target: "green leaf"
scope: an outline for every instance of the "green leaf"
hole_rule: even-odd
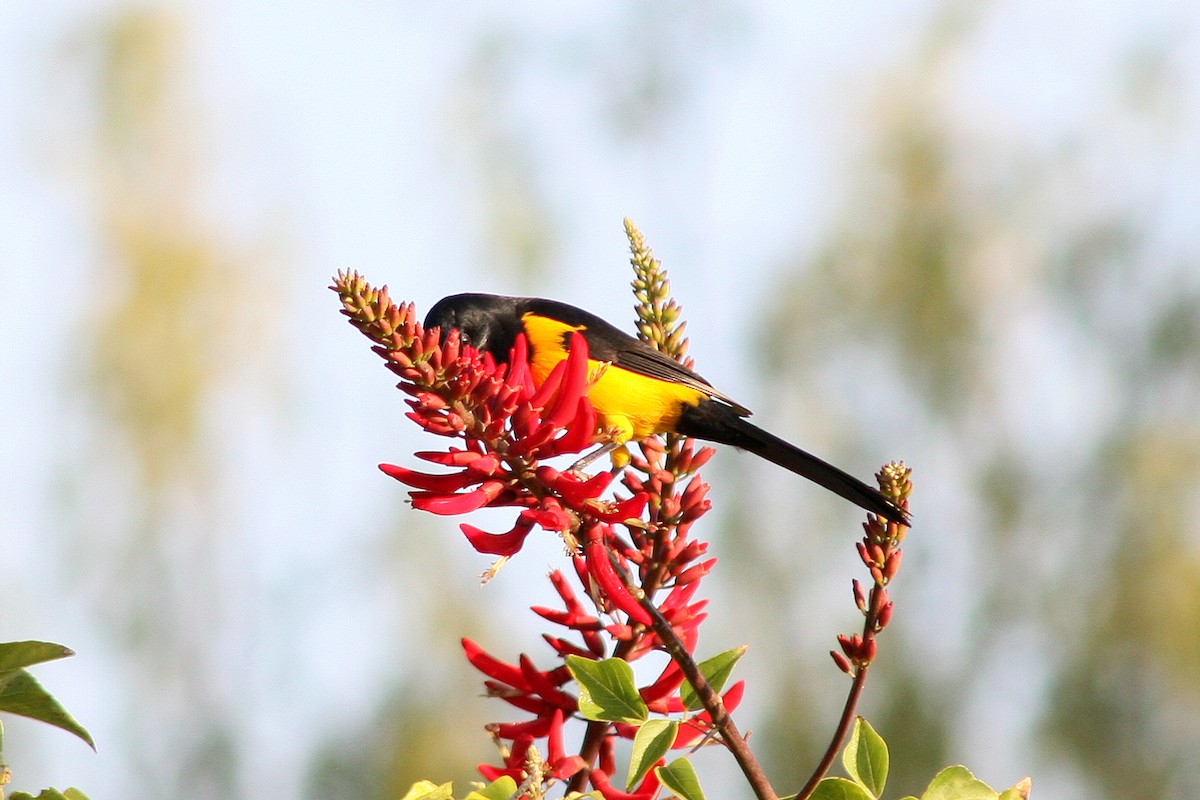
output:
[[[698,779],[693,767],[687,758],[679,758],[665,766],[656,768],[655,772],[661,784],[679,798],[683,800],[704,800],[704,795],[700,787]]]
[[[881,797],[886,783],[889,764],[889,753],[885,742],[865,719],[859,715],[855,722],[850,739],[843,753],[843,766],[852,779],[866,790],[868,794],[875,798]]]
[[[836,777],[821,779],[809,800],[873,800],[872,796],[860,784],[844,778]]]
[[[588,720],[633,723],[640,723],[648,719],[648,709],[638,693],[631,666],[622,659],[614,658],[597,661],[572,655],[566,658],[568,668],[580,687],[578,706],[580,713]]]
[[[678,722],[664,719],[654,719],[646,722],[641,726],[634,738],[627,783],[627,791],[632,791],[650,770],[669,750],[675,739],[678,728]]]
[[[698,666],[705,679],[715,692],[721,692],[737,662],[747,650],[747,646],[741,646],[724,652],[703,661]],[[703,705],[691,684],[686,681],[681,686],[680,695],[686,709],[692,711],[700,709]]]
[[[83,740],[94,750],[95,746],[90,734],[69,714],[59,704],[25,669],[14,670],[10,678],[0,690],[0,710],[48,723],[74,734]]]
[[[439,786],[430,781],[423,780],[412,785],[401,800],[453,800],[452,789],[452,783],[448,782]]]
[[[0,643],[0,673],[8,672],[37,664],[55,660],[74,655],[73,651],[62,645],[37,641],[16,642]]]
[[[70,788],[65,790],[64,794],[67,800],[89,800],[89,798],[81,791],[75,788]]]
[[[482,789],[472,791],[464,800],[509,800],[516,794],[518,787],[516,782],[511,776],[503,776]]]
[[[68,789],[66,794],[59,792],[52,788],[48,788],[41,791],[36,797],[24,792],[14,792],[9,796],[9,800],[75,800],[83,795],[77,793],[78,790]],[[77,792],[73,797],[72,792]]]
[[[944,769],[935,776],[921,797],[921,800],[998,800],[999,794],[984,783],[975,778],[969,770],[962,766],[952,766]]]

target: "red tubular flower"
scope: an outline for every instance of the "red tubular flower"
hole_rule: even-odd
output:
[[[588,572],[595,580],[605,596],[616,608],[624,612],[632,622],[648,626],[652,623],[650,615],[632,595],[610,560],[610,551],[602,538],[590,538],[584,549],[584,555],[588,568]]]
[[[573,331],[570,338],[569,355],[565,360],[566,368],[560,385],[547,415],[546,423],[558,428],[564,428],[577,415],[580,403],[586,396],[588,376],[587,342],[581,333]]]
[[[467,447],[442,454],[421,453],[421,457],[455,470],[445,474],[430,474],[394,465],[380,465],[384,473],[411,486],[413,507],[441,515],[464,514],[486,506],[513,505],[533,507],[534,515],[524,514],[507,534],[490,535],[470,526],[463,529],[472,545],[489,554],[512,555],[519,550],[532,524],[561,533],[579,524],[568,512],[608,522],[621,522],[641,515],[647,499],[637,495],[618,503],[601,500],[612,479],[606,472],[586,481],[568,473],[555,473],[553,482],[543,475],[537,485],[550,484],[549,492],[531,490],[529,466],[536,468],[538,460],[582,451],[596,441],[596,416],[586,395],[589,378],[587,342],[580,334],[573,334],[569,354],[540,385],[535,385],[528,362],[528,346],[523,336],[517,337],[506,365],[497,365],[489,355],[461,345],[459,337],[440,339],[439,332],[422,330],[411,304],[393,305],[384,290],[374,290],[356,275],[340,274],[333,287],[341,294],[346,315],[371,338],[401,382],[400,387],[412,396],[410,418],[432,433],[464,439]]]
[[[650,710],[659,713],[668,713],[668,707],[667,698],[681,686],[684,678],[683,672],[677,663],[672,659],[667,665],[656,681],[652,684],[639,690],[639,694]]]
[[[689,747],[706,734],[711,727],[711,715],[705,711],[698,714],[690,721],[680,724],[675,740],[672,745],[672,749],[679,749]],[[738,681],[729,688],[722,696],[722,702],[726,711],[731,712],[737,708],[744,695],[745,681]]]
[[[588,500],[595,499],[606,491],[613,478],[612,473],[602,472],[590,478],[585,478],[575,473],[559,471],[549,466],[542,466],[537,471],[537,477],[561,497],[570,507],[578,507]]]
[[[522,516],[526,517],[547,531],[565,532],[571,529],[573,522],[572,518],[562,506],[558,499],[553,497],[546,497],[541,500],[538,507],[522,512]]]
[[[433,493],[446,494],[456,492],[472,484],[479,483],[483,480],[466,469],[460,472],[439,475],[417,472],[398,465],[380,464],[378,468],[386,474],[416,489]]]
[[[601,522],[612,524],[624,523],[628,520],[640,518],[648,503],[648,495],[644,493],[639,493],[627,499],[613,503],[604,503],[594,500],[588,501],[584,504],[588,514]]]
[[[686,569],[675,576],[675,582],[677,586],[681,586],[691,584],[698,581],[709,573],[716,562],[716,558],[712,558]]]
[[[520,669],[516,666],[500,661],[489,654],[471,639],[464,637],[461,642],[469,662],[478,670],[502,683],[525,692],[530,692],[531,688],[524,678]]]
[[[470,525],[461,528],[474,548],[489,554],[511,556],[518,552],[533,526],[564,533],[579,523],[566,511],[616,522],[640,515],[645,499],[636,497],[615,504],[600,499],[613,479],[607,472],[588,479],[535,464],[538,459],[582,451],[595,440],[596,416],[587,398],[588,356],[586,341],[577,334],[570,353],[541,386],[535,386],[528,364],[528,348],[523,336],[518,336],[507,365],[496,366],[490,357],[460,346],[458,337],[447,337],[443,343],[416,323],[411,307],[403,307],[402,320],[393,320],[390,330],[404,330],[403,337],[382,350],[395,371],[405,380],[400,386],[412,395],[410,417],[432,433],[463,438],[468,447],[443,453],[419,453],[420,458],[456,470],[445,474],[430,474],[387,463],[380,466],[386,474],[412,487],[410,495],[415,508],[442,515],[464,514],[486,506],[530,505],[507,534],[489,534]],[[532,462],[536,483],[550,490],[532,493],[527,463]]]
[[[532,692],[538,695],[546,701],[569,713],[573,713],[578,708],[575,698],[558,689],[558,685],[570,678],[569,671],[564,679],[556,681],[551,674],[539,671],[528,657],[522,653],[520,657],[520,667],[522,675]]]
[[[545,761],[549,768],[548,777],[558,780],[566,780],[587,766],[579,755],[568,755],[565,751],[563,732],[564,713],[557,709],[529,723],[498,724],[488,727],[500,737],[513,739],[513,744],[502,768],[486,764],[476,765],[479,771],[489,782],[508,775],[519,783],[523,782],[527,774],[527,763],[530,748],[537,739],[547,738],[547,752]]]
[[[500,481],[492,480],[484,483],[478,488],[469,492],[460,494],[451,494],[429,491],[415,491],[410,493],[414,508],[440,515],[456,515],[469,513],[491,504],[505,492],[506,486]]]
[[[542,634],[543,638],[555,651],[559,656],[564,657],[568,655],[575,655],[584,658],[595,658],[594,654],[583,648],[577,646],[560,637],[554,637],[547,634]]]
[[[497,723],[488,724],[485,728],[501,738],[512,740],[525,736],[535,740],[545,737],[550,733],[552,717],[545,716],[521,722]],[[556,710],[555,714],[562,713]]]
[[[489,781],[494,781],[505,776],[510,777],[519,784],[524,780],[526,774],[525,765],[529,748],[534,742],[534,737],[527,734],[518,737],[513,743],[509,755],[505,760],[505,767],[499,768],[485,764],[478,764],[476,769]]]
[[[551,719],[547,739],[548,754],[546,759],[551,769],[551,777],[561,780],[565,780],[586,767],[586,762],[579,755],[567,755],[565,751],[563,734],[564,722],[564,714],[562,710],[556,710]]]
[[[485,692],[486,696],[500,699],[518,709],[526,712],[534,716],[543,716],[552,713],[557,707],[533,696],[518,693],[492,681],[484,681]]]
[[[593,787],[599,791],[604,800],[654,800],[659,794],[660,784],[652,768],[638,787],[632,792],[625,792],[613,786],[606,770],[596,769],[590,773],[589,778]]]
[[[466,523],[461,523],[460,528],[473,548],[478,552],[503,557],[510,557],[519,551],[528,535],[533,530],[534,520],[524,518],[524,511],[512,529],[508,533],[495,534],[489,533]]]

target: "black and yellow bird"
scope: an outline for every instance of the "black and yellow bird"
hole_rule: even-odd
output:
[[[506,362],[518,334],[524,333],[528,343],[530,369],[536,384],[542,384],[556,364],[568,356],[572,332],[579,331],[588,345],[589,361],[594,370],[606,365],[587,393],[607,439],[606,451],[635,440],[670,432],[745,449],[812,481],[863,508],[892,521],[908,524],[908,514],[876,490],[845,472],[746,421],[750,411],[713,387],[702,376],[585,310],[553,300],[480,294],[458,294],[441,299],[427,314],[425,328],[439,327],[443,342],[453,329],[464,343],[491,354],[498,363]]]

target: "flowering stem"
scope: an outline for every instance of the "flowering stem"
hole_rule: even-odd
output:
[[[573,792],[582,792],[587,780],[588,773],[598,757],[602,742],[612,723],[600,721],[590,721],[587,726],[581,746],[579,755],[589,767],[579,771],[568,782],[567,793],[569,796]]]
[[[822,759],[801,791],[794,796],[793,800],[807,800],[830,769],[854,721],[856,709],[866,683],[867,665],[863,665],[856,672],[836,731]]]
[[[612,726],[611,722],[601,721],[590,721],[586,727],[579,754],[588,767],[576,773],[568,782],[567,791],[568,795],[574,792],[582,792],[585,786],[590,769],[598,757],[603,740]],[[624,658],[632,648],[635,639],[629,639],[619,642],[613,653],[613,658]]]
[[[684,644],[676,634],[672,626],[647,596],[642,601],[642,605],[651,616],[653,629],[671,657],[677,663],[711,718],[713,726],[719,730],[723,741],[731,752],[748,781],[758,800],[779,800],[765,773],[726,709],[720,696],[709,684]]]
[[[835,733],[822,759],[801,791],[794,796],[794,800],[808,800],[832,765],[854,721],[856,709],[865,686],[867,672],[876,655],[876,637],[887,625],[891,618],[893,606],[887,588],[899,569],[901,558],[900,544],[905,536],[908,526],[869,515],[864,528],[865,536],[857,545],[860,556],[872,575],[874,586],[868,593],[857,581],[853,582],[855,601],[864,618],[862,635],[838,636],[843,652],[830,652],[838,666],[854,677]],[[901,463],[893,463],[885,466],[877,475],[881,490],[902,508],[906,508],[911,489],[910,470]]]

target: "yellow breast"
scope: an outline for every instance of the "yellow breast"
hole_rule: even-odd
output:
[[[705,395],[689,387],[647,376],[589,358],[593,381],[588,396],[598,416],[599,427],[609,440],[622,443],[674,430],[684,405],[696,405]],[[563,345],[564,337],[583,328],[529,313],[522,320],[531,351],[530,367],[535,381],[540,386],[558,363],[566,358],[567,352]]]

